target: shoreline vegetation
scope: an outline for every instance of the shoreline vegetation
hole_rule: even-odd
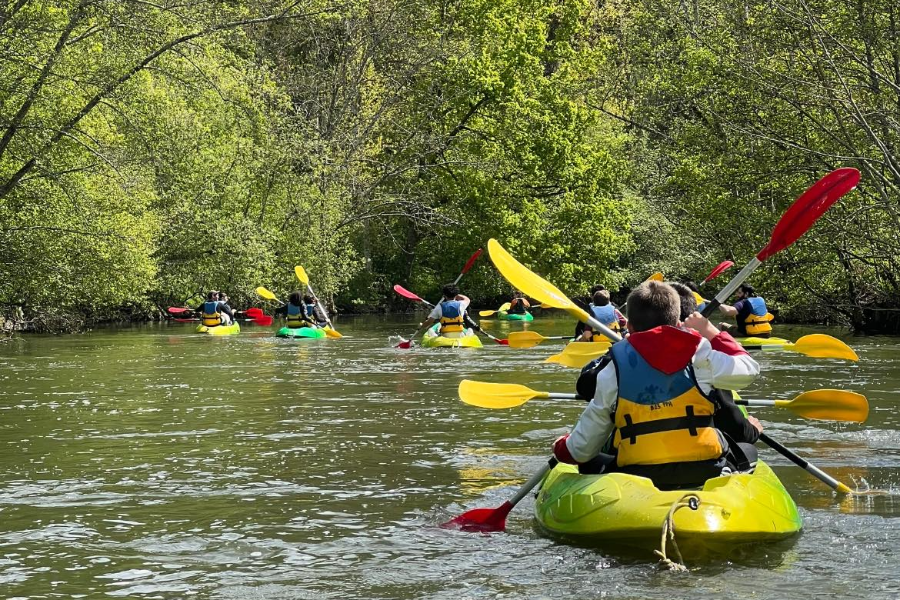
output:
[[[20,1],[0,6],[0,330],[77,331],[95,323],[144,318],[167,306],[196,305],[205,289],[225,289],[236,306],[265,306],[253,292],[261,284],[283,297],[298,287],[292,267],[303,264],[322,300],[342,314],[408,310],[390,289],[396,283],[432,298],[486,239],[496,237],[522,262],[575,297],[596,283],[625,290],[659,270],[672,280],[701,279],[722,259],[742,264],[765,243],[773,221],[812,182],[838,166],[856,167],[863,174],[859,187],[840,201],[801,241],[750,280],[785,322],[842,325],[859,332],[900,334],[900,6],[887,0],[847,3],[834,0],[798,0],[750,5],[729,0],[662,1],[514,0],[294,2],[193,2],[187,5],[95,0]],[[468,296],[505,299],[511,291],[483,257],[462,282]]]

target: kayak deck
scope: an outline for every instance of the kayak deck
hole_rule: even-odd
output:
[[[534,513],[539,527],[550,534],[585,542],[615,544],[648,549],[659,548],[662,527],[672,506],[693,493],[700,499],[697,509],[681,508],[673,516],[677,542],[682,551],[695,555],[710,553],[727,554],[737,544],[787,539],[801,530],[802,521],[795,503],[769,466],[760,460],[754,472],[710,479],[700,490],[660,491],[646,478],[620,473],[600,475],[580,475],[575,466],[560,464],[545,477],[535,502]]]
[[[282,327],[276,332],[276,337],[287,338],[299,338],[316,339],[325,338],[326,334],[324,328],[306,327],[293,328],[289,327]]]
[[[198,325],[196,329],[196,333],[203,333],[216,336],[233,335],[240,333],[240,327],[239,323],[234,323],[230,325],[222,325],[210,327],[203,325]]]
[[[479,348],[483,347],[481,340],[472,329],[465,329],[462,336],[454,338],[438,335],[438,329],[441,325],[436,325],[427,330],[423,336],[422,347],[437,348],[452,347]]]
[[[500,320],[519,321],[531,322],[535,319],[531,313],[511,314],[504,311],[498,311],[498,317]]]

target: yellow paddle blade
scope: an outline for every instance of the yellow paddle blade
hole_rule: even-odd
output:
[[[574,342],[567,345],[563,351],[546,359],[544,362],[560,364],[570,368],[582,368],[593,360],[607,353],[611,345],[609,342]]]
[[[261,286],[256,288],[256,293],[263,298],[269,300],[278,301],[278,299],[274,293],[264,287]]]
[[[802,393],[790,401],[776,400],[774,405],[788,408],[795,413],[806,418],[823,420],[863,422],[868,418],[869,407],[866,397],[860,394],[843,390],[821,389]]]
[[[565,310],[581,321],[586,323],[588,319],[587,313],[574,304],[567,296],[554,286],[522,265],[505,250],[496,239],[491,238],[488,243],[489,255],[496,268],[515,288],[520,290],[527,295],[553,307]]]
[[[849,346],[840,340],[831,336],[824,334],[811,334],[802,337],[793,344],[784,346],[785,350],[797,352],[815,358],[831,358],[858,361],[859,357]]]
[[[519,406],[534,398],[546,398],[549,394],[545,392],[539,392],[522,385],[514,384],[506,384],[488,383],[469,380],[462,380],[459,385],[458,392],[460,399],[465,403],[483,408],[500,409]]]
[[[479,311],[479,316],[483,317],[487,317],[491,316],[497,312],[499,312],[495,310],[482,310],[484,311]]]
[[[660,272],[656,272],[653,274],[644,281],[656,281],[660,282],[664,281],[664,275]]]
[[[326,327],[325,330],[326,337],[332,338],[335,339],[339,339],[343,337],[343,335],[338,332],[334,329],[330,327]]]
[[[302,266],[295,266],[294,270],[297,277],[305,286],[309,286],[309,278],[306,273]]]
[[[499,307],[498,311],[507,311],[510,309],[511,305],[512,304],[508,302],[503,304]]]
[[[537,345],[547,338],[536,332],[530,331],[515,331],[508,334],[508,343],[509,347],[518,348],[529,348]]]

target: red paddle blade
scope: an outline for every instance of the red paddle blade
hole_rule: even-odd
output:
[[[509,340],[507,339],[497,339],[495,340],[499,345],[508,346],[509,346]]]
[[[508,501],[496,509],[489,509],[485,508],[470,510],[441,525],[441,528],[448,529],[457,529],[468,532],[480,532],[484,533],[505,531],[506,522],[506,518],[513,507],[514,506]]]
[[[822,178],[802,194],[783,215],[774,229],[769,244],[758,253],[756,257],[759,261],[763,261],[792,244],[801,236],[839,199],[848,192],[855,188],[860,178],[860,172],[853,168],[840,168]]]
[[[400,295],[408,299],[418,302],[424,302],[424,300],[415,294],[404,288],[398,284],[393,286],[394,291]]]
[[[717,277],[730,267],[734,266],[734,262],[727,260],[722,262],[712,270],[712,271],[701,283],[705,283]]]
[[[179,322],[195,322],[199,321],[199,319],[185,318],[175,318],[174,321]]]
[[[262,326],[269,326],[273,324],[273,316],[261,316],[263,317],[254,318],[252,322],[255,324]]]
[[[480,247],[469,259],[462,270],[461,274],[465,274],[470,269],[480,256],[484,250]]]
[[[265,317],[263,310],[259,308],[254,307],[247,309],[246,313],[248,317],[255,318]]]
[[[167,311],[172,314],[181,314],[191,312],[193,312],[192,309],[185,308],[181,307],[170,307],[166,309],[168,310]]]
[[[412,344],[412,340],[404,340],[395,346],[395,348],[406,349],[410,349]]]

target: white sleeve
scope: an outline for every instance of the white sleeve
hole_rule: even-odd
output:
[[[436,321],[440,320],[442,316],[441,304],[436,304],[428,317]]]
[[[465,312],[470,304],[470,300],[466,300],[464,301],[460,301],[460,308],[461,312]]]
[[[711,387],[729,390],[740,390],[751,384],[759,374],[760,370],[759,364],[748,354],[731,355],[712,349],[708,340],[703,338],[694,356],[693,363],[698,383],[703,391],[708,393]]]
[[[585,462],[597,456],[606,442],[614,427],[612,416],[618,396],[618,390],[615,367],[610,363],[598,373],[595,395],[584,411],[570,434],[566,444],[570,454],[577,462]]]

